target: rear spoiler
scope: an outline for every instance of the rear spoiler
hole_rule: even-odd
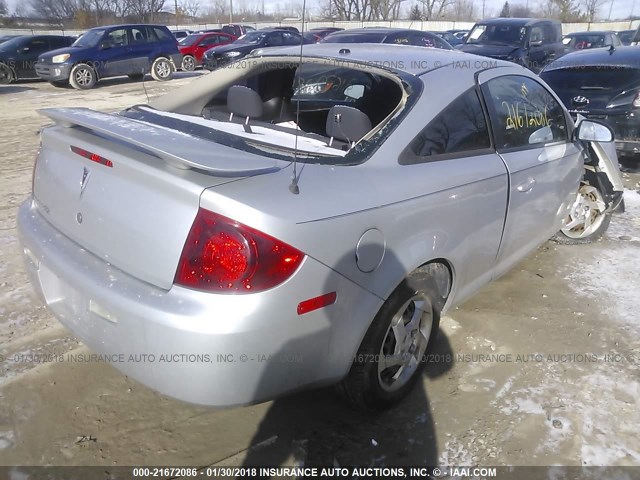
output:
[[[69,128],[82,127],[101,135],[115,139],[140,148],[161,159],[170,166],[180,169],[197,169],[219,176],[230,177],[258,175],[277,171],[287,166],[288,162],[260,157],[244,152],[172,129],[151,124],[113,114],[104,113],[85,108],[46,108],[38,111],[61,126]]]

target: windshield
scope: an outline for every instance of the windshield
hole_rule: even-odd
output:
[[[527,28],[520,25],[484,25],[480,24],[475,26],[469,34],[466,43],[473,44],[497,45],[512,46],[523,46]]]
[[[179,42],[181,46],[191,46],[197,43],[201,37],[201,35],[195,34],[182,38]]]
[[[72,45],[72,47],[92,47],[96,46],[103,36],[105,31],[104,29],[93,29],[86,32],[79,37]]]
[[[364,33],[360,34],[333,34],[326,37],[322,42],[329,43],[382,43],[387,35],[386,33]]]
[[[263,32],[259,32],[249,32],[242,36],[233,43],[240,44],[258,44],[262,42],[266,35],[267,34]]]
[[[17,37],[6,41],[7,42],[0,43],[0,51],[8,51],[15,50],[19,48],[24,44],[27,37]]]

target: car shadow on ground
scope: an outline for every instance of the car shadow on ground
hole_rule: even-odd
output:
[[[125,76],[123,77],[113,77],[102,79],[96,83],[96,88],[99,88],[127,84],[141,84],[143,80],[133,80]],[[171,80],[166,81],[169,83],[173,80],[191,78],[195,78],[201,76],[202,72],[175,72]],[[155,84],[160,84],[165,82],[156,82],[150,74],[146,74],[144,77],[144,83],[152,82]]]
[[[20,93],[25,91],[34,90],[34,88],[26,86],[11,84],[13,85],[0,85],[0,94],[9,94]]]
[[[244,462],[244,466],[278,466],[294,464],[298,466],[438,466],[438,448],[435,432],[435,425],[423,379],[419,380],[410,393],[401,403],[390,409],[382,412],[364,412],[354,409],[340,398],[333,388],[316,389],[288,396],[274,401],[265,415],[251,441]],[[452,349],[447,338],[441,331],[431,356],[449,360],[427,363],[423,377],[436,378],[446,373],[453,365]]]

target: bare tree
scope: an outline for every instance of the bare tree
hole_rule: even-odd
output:
[[[420,0],[423,8],[423,18],[426,20],[437,20],[443,17],[447,10],[454,2],[454,0]]]
[[[600,9],[606,1],[604,0],[584,0],[585,14],[589,22],[594,22],[597,15]]]
[[[474,21],[480,17],[473,0],[455,0],[448,8],[445,17],[447,20],[460,21]]]
[[[580,11],[580,7],[577,0],[555,0],[558,10],[558,18],[563,22],[576,22],[580,21],[584,19],[584,15]]]
[[[394,20],[399,18],[400,13],[401,3],[405,0],[371,0],[372,17],[378,20]]]
[[[0,0],[0,16],[2,16],[7,15],[8,11],[8,9],[7,4],[5,0]]]
[[[156,14],[163,10],[165,2],[165,0],[130,0],[130,13],[136,17],[141,21],[153,22]]]
[[[50,20],[62,20],[74,18],[78,6],[74,0],[30,0],[29,5],[35,16]]]
[[[197,17],[200,10],[200,4],[199,0],[184,0],[179,8],[186,16],[193,17]]]
[[[205,18],[207,21],[211,21],[215,23],[222,23],[228,20],[229,16],[229,2],[226,0],[213,0],[209,5],[207,9],[205,14]]]
[[[517,18],[523,18],[534,17],[535,13],[528,6],[521,4],[515,4],[510,7],[510,12],[512,17]]]

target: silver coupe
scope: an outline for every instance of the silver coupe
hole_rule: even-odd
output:
[[[507,271],[560,230],[583,239],[601,231],[614,200],[578,194],[585,182],[586,141],[612,141],[610,128],[586,119],[576,126],[551,88],[524,67],[453,51],[397,45],[319,44],[264,50],[158,98],[113,115],[82,108],[45,109],[41,112],[56,123],[41,132],[41,147],[34,166],[33,194],[20,208],[17,222],[31,281],[54,315],[87,345],[126,374],[164,394],[195,404],[226,406],[261,402],[304,387],[335,384],[348,400],[365,409],[382,409],[402,399],[420,376],[426,353],[436,340],[440,316]],[[616,172],[602,147],[592,169]]]

